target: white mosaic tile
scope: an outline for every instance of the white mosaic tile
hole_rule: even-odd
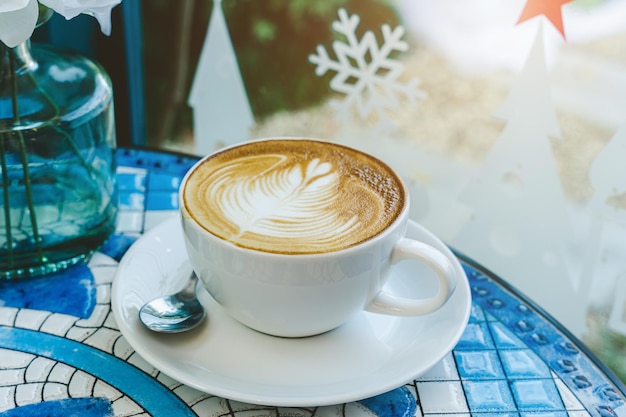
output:
[[[153,377],[159,374],[159,371],[157,370],[138,354],[134,352],[127,360],[127,362],[135,366],[143,371],[148,374],[152,375]]]
[[[82,327],[100,327],[106,319],[110,310],[110,305],[96,305],[90,317],[87,319],[80,320],[76,322],[76,325]]]
[[[450,353],[423,375],[416,380],[419,381],[437,381],[458,380],[460,379],[458,373],[452,353]]]
[[[126,360],[132,355],[134,354],[134,351],[125,338],[122,336],[117,339],[112,352],[116,357]]]
[[[200,391],[199,391],[185,385],[181,385],[174,389],[174,393],[186,403],[189,404],[195,404],[201,401],[210,395]]]
[[[109,353],[113,353],[113,348],[118,338],[121,337],[119,332],[115,330],[104,328],[99,328],[92,335],[85,339],[83,343],[92,346]]]
[[[97,380],[94,387],[94,391],[93,396],[96,397],[103,397],[108,398],[112,402],[124,396],[120,391],[108,384],[100,380]]]
[[[141,232],[143,229],[144,213],[140,211],[119,211],[116,221],[116,233]]]
[[[356,402],[353,402],[345,405],[345,412],[347,416],[354,417],[379,417],[367,408],[361,404]]]
[[[22,384],[17,386],[15,395],[16,401],[16,405],[19,406],[36,403],[42,401],[43,394],[42,396],[44,384],[42,383],[32,383],[30,384]]]
[[[96,252],[89,261],[88,265],[92,272],[96,271],[100,268],[115,267],[119,264],[116,260],[107,255],[100,252]],[[104,283],[100,281],[96,281],[96,284]]]
[[[59,336],[65,336],[69,330],[75,323],[78,319],[76,317],[64,314],[54,313],[47,317],[45,321],[42,324],[40,330],[43,332],[53,334]]]
[[[115,416],[134,416],[139,414],[143,412],[144,410],[132,400],[125,396],[112,402],[112,406]]]
[[[27,367],[30,362],[34,360],[35,356],[29,353],[21,352],[5,349],[0,349],[0,357],[2,357],[2,362],[0,362],[0,369],[6,369],[23,368]]]
[[[39,329],[42,324],[52,313],[43,311],[24,309],[20,309],[15,320],[15,327],[23,328],[28,329],[35,330]]]
[[[14,400],[15,396],[16,386],[6,386],[4,387],[0,386],[0,412],[15,408],[16,405]]]
[[[425,415],[445,413],[465,413],[469,411],[464,392],[460,382],[452,381],[446,382],[418,382],[419,398],[422,408],[422,410]]]
[[[24,383],[25,377],[26,369],[20,368],[22,369],[6,369],[0,370],[0,386],[10,386]]]
[[[50,401],[55,400],[64,399],[68,398],[68,389],[67,385],[58,383],[51,383],[49,382],[44,385],[43,394],[43,401]]]
[[[13,326],[16,317],[18,312],[18,308],[8,307],[0,307],[0,325],[9,326]]]
[[[173,217],[178,215],[178,210],[164,210],[162,211],[149,211],[145,213],[144,232],[152,228]]]
[[[255,407],[254,406],[250,404],[236,401],[229,400],[225,400],[219,403],[223,410],[231,410],[237,413],[248,410],[249,410]]]
[[[224,406],[226,400],[213,396],[209,396],[191,407],[194,412],[200,416],[220,415],[218,411],[227,409]]]
[[[238,417],[278,417],[279,413],[275,409],[271,409],[265,408],[258,406],[253,408],[248,406],[249,409],[242,408],[235,405],[232,407],[236,410],[234,414]],[[301,410],[297,410],[289,409],[292,413],[286,412],[285,414],[291,417],[310,417]],[[318,411],[317,417],[329,417],[329,415],[324,412],[324,408],[320,408]],[[233,404],[232,400],[230,404]]]
[[[111,286],[108,284],[101,284],[103,285],[98,285],[96,293],[96,303],[101,304],[110,304],[111,300]]]
[[[82,341],[89,337],[90,335],[94,333],[96,329],[91,328],[73,327],[67,332],[66,337],[69,339],[77,341]]]
[[[78,370],[72,377],[69,384],[69,392],[72,397],[88,397],[90,396],[96,381],[95,377],[86,373],[82,371]]]
[[[92,273],[95,285],[100,286],[110,285],[114,277],[117,266],[116,261],[110,258],[103,255],[101,259],[108,263],[110,259],[114,263],[110,265],[102,265],[95,267],[91,268],[91,273]]]
[[[119,327],[112,312],[109,312],[109,313],[103,325],[105,327],[119,331]]]
[[[171,390],[182,385],[183,384],[174,379],[163,373],[159,373],[157,377],[157,380],[162,384]]]
[[[76,372],[76,369],[68,365],[58,362],[57,362],[51,371],[49,375],[48,380],[54,382],[59,382],[63,383],[68,384],[71,379],[72,375]]]
[[[26,371],[26,375],[25,376],[26,382],[45,382],[54,366],[56,362],[49,359],[41,357],[38,357],[30,363]]]
[[[562,380],[554,375],[555,383],[561,397],[563,401],[564,405],[567,410],[584,410],[584,408],[573,392],[568,388]]]
[[[567,413],[569,417],[591,417],[591,414],[588,412],[584,410],[579,410],[581,411],[570,411]],[[617,414],[621,417],[622,415]]]

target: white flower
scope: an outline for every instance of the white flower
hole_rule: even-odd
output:
[[[0,0],[0,41],[9,47],[14,47],[23,42],[31,36],[36,25],[38,14],[38,5],[36,0]]]
[[[41,3],[52,9],[56,12],[62,15],[68,20],[82,13],[90,14],[97,19],[104,34],[110,35],[111,29],[111,9],[120,3],[122,0],[40,0]]]
[[[37,22],[38,14],[38,0],[33,0],[0,0],[0,41],[9,47],[14,47],[31,37]],[[62,15],[69,20],[82,13],[90,14],[97,19],[104,34],[109,35],[111,31],[111,9],[119,4],[122,0],[39,0],[44,5]]]

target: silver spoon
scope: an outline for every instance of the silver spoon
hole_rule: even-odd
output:
[[[157,332],[168,333],[176,333],[185,331],[193,328],[199,324],[206,316],[206,312],[196,296],[196,287],[198,280],[196,274],[192,272],[188,282],[182,290],[174,294],[160,297],[148,302],[142,306],[139,312],[139,320],[149,329]]]

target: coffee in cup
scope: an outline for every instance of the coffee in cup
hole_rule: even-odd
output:
[[[426,314],[442,306],[452,293],[456,281],[455,270],[446,256],[424,243],[404,238],[408,214],[409,198],[405,185],[395,171],[375,157],[355,149],[321,140],[277,138],[247,142],[221,150],[202,159],[186,174],[180,189],[179,200],[186,247],[192,266],[211,295],[233,317],[251,328],[270,334],[289,337],[314,335],[333,329],[363,310],[400,315]],[[384,292],[383,287],[392,264],[404,258],[416,259],[427,264],[436,272],[440,287],[437,294],[424,300],[395,299]]]
[[[315,141],[283,139],[257,142],[219,152],[201,163],[194,169],[183,190],[183,202],[187,210],[197,223],[213,235],[242,248],[278,254],[309,254],[333,252],[353,246],[378,234],[396,220],[404,205],[405,191],[398,176],[379,160],[356,150]]]

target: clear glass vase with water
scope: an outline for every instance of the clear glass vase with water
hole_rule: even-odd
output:
[[[64,268],[86,259],[99,247],[114,230],[117,207],[115,175],[115,130],[112,88],[110,80],[102,68],[83,56],[42,46],[31,47],[29,40],[13,49],[0,45],[0,279],[11,279],[48,273]]]

